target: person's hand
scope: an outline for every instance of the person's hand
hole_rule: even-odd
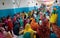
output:
[[[34,33],[37,33],[35,30]]]
[[[21,34],[25,31],[23,30],[18,33]]]

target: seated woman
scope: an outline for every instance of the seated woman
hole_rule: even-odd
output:
[[[25,14],[24,19],[24,27],[25,29],[25,25],[26,25],[28,20],[27,19]]]
[[[38,24],[34,18],[33,18],[30,24],[31,24],[31,28],[35,31],[37,31],[38,25]]]
[[[22,17],[21,16],[19,20],[20,26],[21,27],[25,26],[24,25],[24,22]]]
[[[4,34],[3,33],[3,26],[2,28],[3,23],[0,23],[0,38],[6,38]]]
[[[10,33],[6,32],[4,28],[2,27],[0,27],[0,38],[12,38],[12,35]]]
[[[36,37],[41,38],[50,38],[50,30],[47,26],[43,25],[43,23],[41,19],[40,20],[38,24],[39,24],[37,31],[37,35],[39,36]]]
[[[8,30],[11,34],[13,36],[12,32],[13,28],[13,24],[12,20],[10,16],[7,16],[7,19],[8,23],[7,21],[8,29]]]
[[[60,29],[56,24],[52,24],[52,29],[54,33],[55,33],[57,38],[60,38]]]
[[[13,32],[13,33],[18,36],[19,36],[19,31],[20,25],[19,26],[19,21],[18,17],[14,23]]]
[[[23,37],[26,38],[33,38],[34,35],[32,34],[37,33],[31,29],[30,24],[26,24],[25,29],[19,32],[19,34],[23,33]]]

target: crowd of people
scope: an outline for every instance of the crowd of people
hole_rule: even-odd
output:
[[[17,36],[23,35],[24,38],[50,38],[51,29],[49,28],[51,28],[49,19],[51,18],[49,18],[50,16],[51,15],[49,10],[46,11],[46,13],[40,12],[42,11],[37,11],[33,10],[33,11],[28,12],[30,13],[26,13],[24,12],[15,14],[14,17],[10,18],[12,17],[8,15],[7,17],[4,17],[0,19],[0,38],[13,38],[15,34]],[[9,32],[9,33],[8,34],[8,32]],[[13,34],[14,34],[14,35],[13,36]]]

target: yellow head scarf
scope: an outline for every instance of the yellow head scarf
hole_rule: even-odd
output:
[[[29,32],[33,32],[33,30],[31,28],[30,24],[26,24],[25,28],[24,33]]]

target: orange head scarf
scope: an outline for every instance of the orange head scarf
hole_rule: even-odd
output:
[[[31,24],[31,28],[36,31],[38,27],[38,25],[35,20],[36,19],[32,19]]]

